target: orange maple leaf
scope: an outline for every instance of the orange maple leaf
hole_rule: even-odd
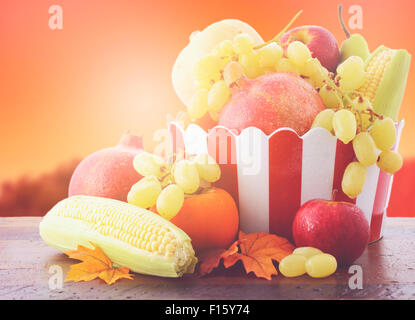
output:
[[[199,273],[202,277],[218,267],[222,258],[225,267],[230,268],[240,260],[245,268],[246,273],[254,272],[255,276],[271,280],[271,275],[277,275],[278,273],[273,264],[273,260],[279,262],[286,256],[292,253],[294,247],[287,239],[263,232],[257,233],[246,234],[240,231],[237,241],[232,244],[228,250],[221,249],[213,250],[209,252],[203,253],[199,256],[200,263],[199,268]]]
[[[239,252],[224,258],[224,265],[227,269],[239,261],[243,263],[246,273],[254,272],[255,276],[271,280],[271,275],[277,275],[278,273],[272,262],[274,260],[279,262],[286,256],[292,253],[294,247],[287,239],[263,232],[257,233],[246,234],[241,231],[239,232],[240,252]]]
[[[208,250],[201,253],[198,258],[200,262],[198,269],[198,273],[201,277],[210,273],[219,266],[221,259],[238,252],[238,245],[239,241],[235,241],[228,249],[218,249]]]
[[[112,284],[118,280],[123,278],[132,279],[133,275],[129,273],[129,269],[125,267],[121,268],[113,268],[113,263],[100,248],[91,243],[94,249],[91,249],[81,245],[78,245],[77,250],[69,251],[65,252],[70,258],[82,261],[81,263],[71,265],[70,269],[66,277],[65,282],[69,281],[73,281],[77,282],[82,281],[90,281],[98,277],[104,280],[108,284]]]

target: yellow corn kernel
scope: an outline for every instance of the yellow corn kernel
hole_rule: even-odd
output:
[[[358,90],[371,102],[373,102],[387,66],[395,54],[394,50],[385,47],[376,54],[376,55],[372,57],[369,63],[366,68],[367,77],[365,82],[363,86]]]
[[[151,249],[153,252],[158,250],[158,248],[160,244],[160,242],[155,241],[151,243]]]

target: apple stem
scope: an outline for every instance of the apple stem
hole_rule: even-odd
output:
[[[275,37],[268,41],[262,44],[255,47],[254,49],[259,49],[265,46],[270,43],[275,42],[279,43],[278,42],[281,36],[286,32],[299,16],[303,11],[304,10],[300,10],[291,20]]]
[[[342,17],[342,6],[340,3],[338,6],[338,15],[340,23],[345,34],[348,39],[350,37],[350,33],[344,23],[344,21]]]

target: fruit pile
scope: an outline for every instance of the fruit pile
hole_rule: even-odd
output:
[[[272,40],[265,43],[253,28],[239,20],[224,20],[213,24],[202,31],[192,34],[189,45],[179,54],[174,67],[172,77],[175,90],[187,108],[187,118],[196,123],[208,114],[215,123],[239,131],[250,126],[256,126],[268,135],[282,127],[291,127],[301,136],[313,127],[325,128],[345,144],[352,143],[356,159],[347,166],[342,181],[342,191],[352,199],[361,193],[366,179],[366,168],[375,164],[390,175],[402,167],[402,157],[392,149],[396,141],[395,123],[406,83],[410,57],[406,50],[394,50],[381,46],[371,54],[364,38],[358,34],[350,35],[343,23],[340,7],[339,18],[348,38],[339,49],[335,38],[328,30],[317,26],[305,26],[286,31],[302,11]],[[296,83],[287,73],[297,76]],[[317,101],[312,92],[319,92]]]
[[[297,212],[291,224],[293,239],[298,248],[294,249],[287,239],[264,233],[239,234],[239,239],[235,242],[239,227],[238,207],[229,192],[212,185],[221,178],[221,168],[209,154],[175,154],[169,159],[145,152],[140,138],[126,134],[117,147],[100,150],[83,160],[73,174],[69,190],[69,198],[58,203],[45,217],[40,225],[40,234],[46,242],[62,251],[93,243],[101,247],[114,264],[127,267],[136,272],[169,277],[178,277],[194,271],[201,250],[212,249],[215,258],[210,259],[211,270],[217,266],[224,255],[243,260],[253,260],[263,272],[263,264],[270,266],[269,278],[274,274],[272,260],[280,261],[279,271],[288,278],[306,274],[316,278],[326,277],[334,273],[339,265],[350,264],[363,253],[369,240],[370,227],[364,212],[354,203],[315,199],[305,202]],[[375,165],[391,175],[402,167],[402,157],[393,150],[397,138],[396,121],[407,78],[410,56],[405,50],[394,50],[381,46],[371,54],[362,35],[350,35],[344,26],[339,9],[340,20],[348,38],[339,49],[336,39],[328,30],[317,26],[303,26],[288,30],[300,13],[275,37],[266,43],[250,25],[238,20],[223,20],[191,35],[190,43],[182,50],[175,63],[172,76],[174,88],[187,109],[179,118],[186,123],[209,123],[207,130],[218,124],[239,133],[251,125],[270,135],[279,128],[290,128],[303,135],[312,128],[319,127],[328,131],[344,144],[352,144],[355,160],[348,164],[343,175],[342,189],[349,198],[357,198],[365,184],[367,167]],[[247,244],[248,237],[254,239],[252,246]],[[266,236],[272,236],[278,240],[268,241]]]

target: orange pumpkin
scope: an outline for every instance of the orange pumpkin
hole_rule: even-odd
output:
[[[216,188],[210,188],[199,194],[194,194],[186,197],[183,206],[177,215],[170,220],[174,224],[187,233],[192,240],[192,244],[196,252],[206,249],[221,248],[227,248],[235,239],[238,230],[239,222],[239,217],[237,207],[234,200],[231,195],[222,189]]]

